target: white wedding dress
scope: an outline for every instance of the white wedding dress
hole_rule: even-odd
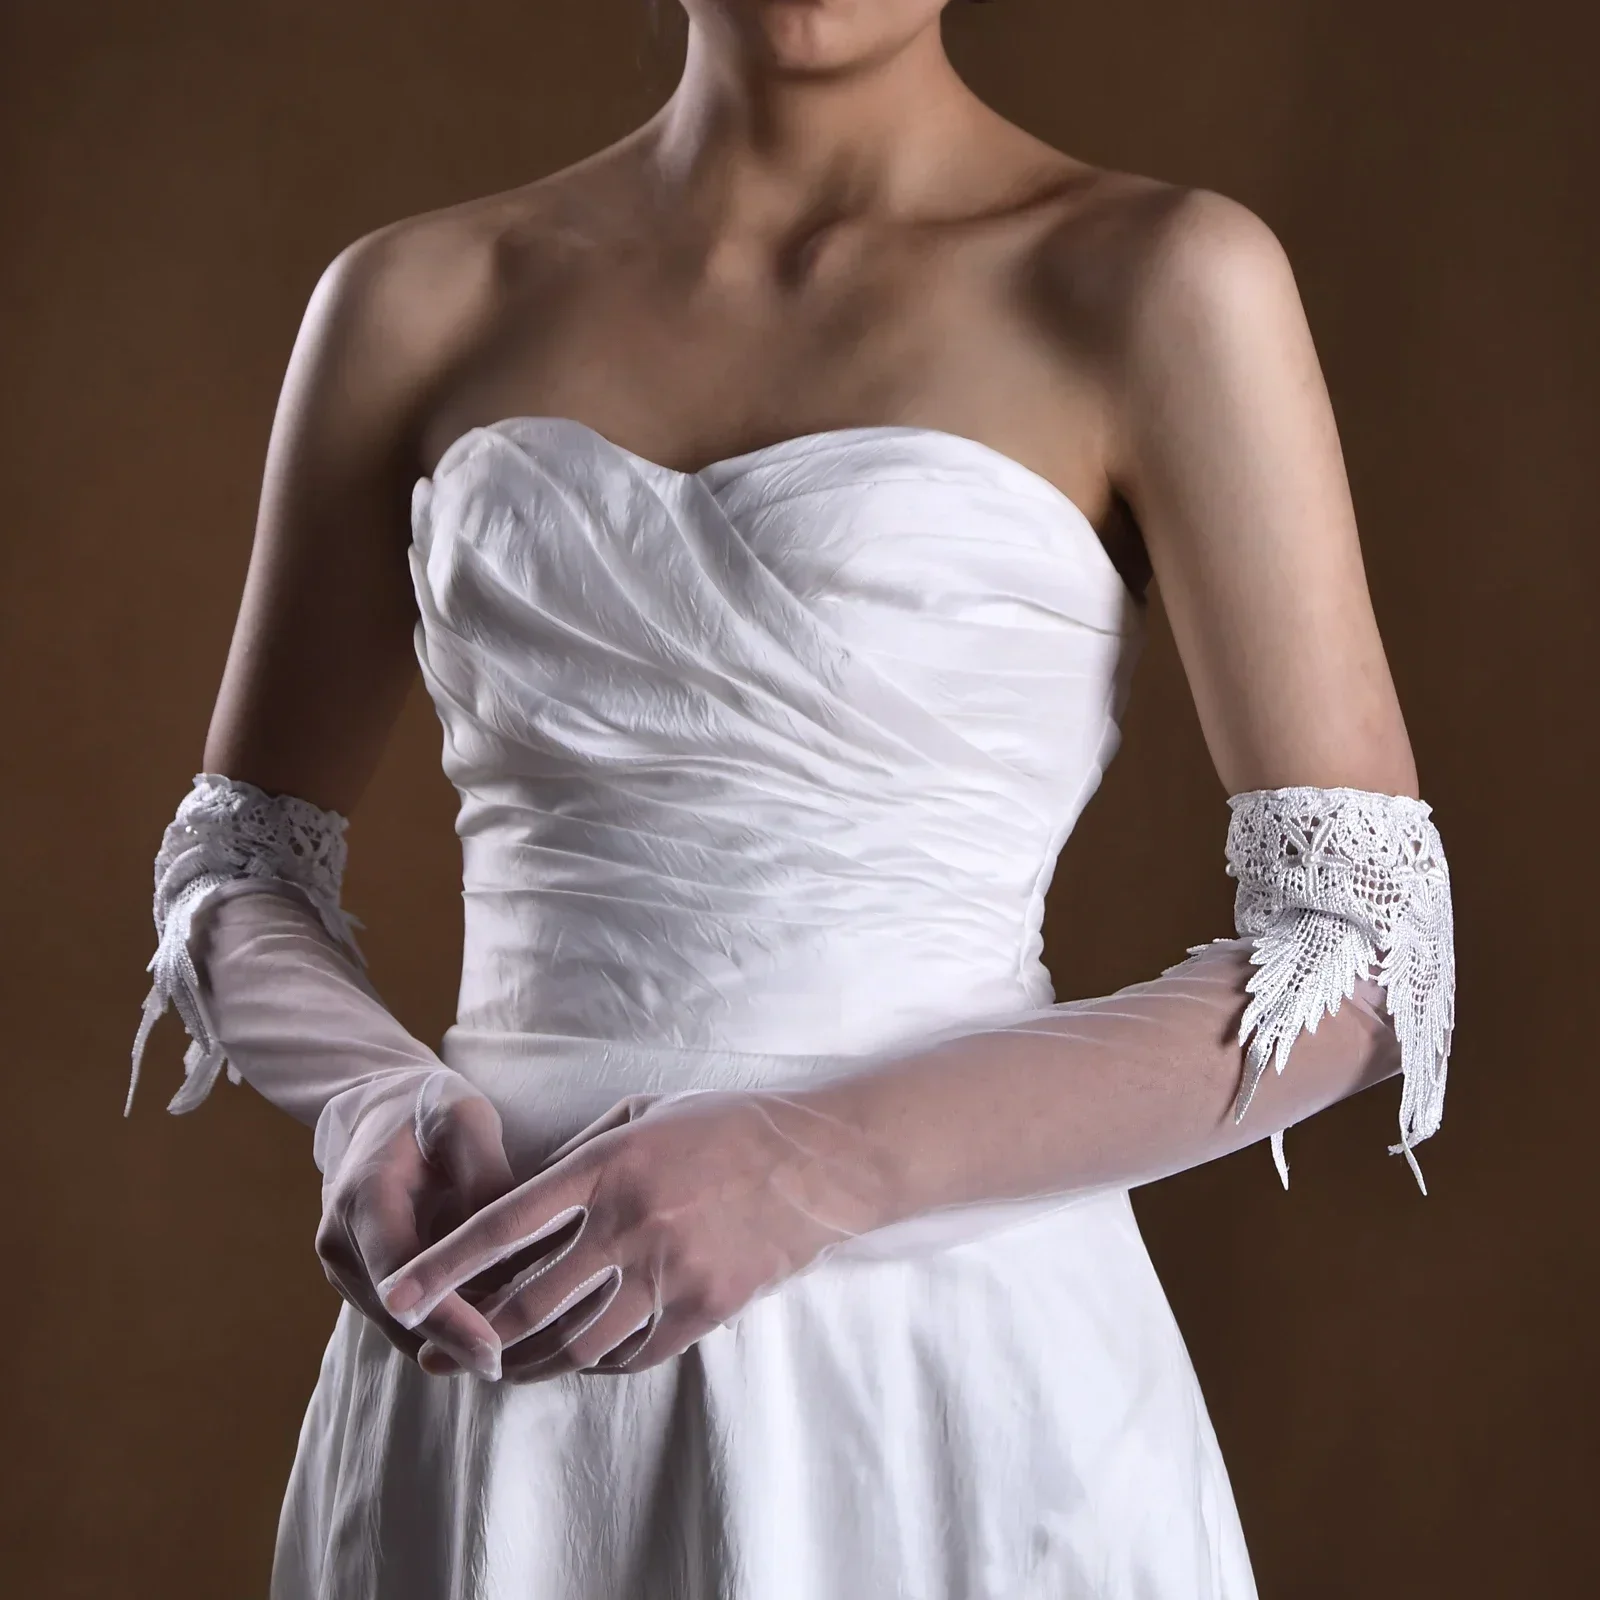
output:
[[[467,433],[416,488],[413,509],[418,656],[444,728],[444,766],[461,794],[466,944],[458,1017],[440,1052],[500,1107],[518,1176],[629,1091],[797,1080],[944,1027],[1051,1004],[1039,929],[1054,860],[1113,753],[1141,615],[1084,515],[1043,477],[977,441],[922,427],[860,427],[798,437],[684,475],[637,457],[572,420],[525,417]],[[1191,1364],[1123,1191],[1029,1208],[955,1243],[864,1241],[781,1286],[673,1361],[627,1376],[572,1375],[524,1386],[426,1376],[348,1305],[341,1312],[306,1416],[281,1518],[273,1600],[1248,1600],[1255,1592],[1229,1483]]]

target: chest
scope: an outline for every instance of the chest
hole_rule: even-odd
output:
[[[679,258],[662,245],[596,248],[522,269],[438,412],[438,448],[467,427],[521,414],[575,417],[639,455],[683,473],[779,440],[841,427],[895,423],[944,429],[988,442],[1056,484],[1098,522],[1113,509],[1098,446],[1104,434],[1101,400],[1094,386],[1052,338],[1027,288],[1028,238],[1017,235],[938,239],[842,230],[821,233],[785,257]]]
[[[423,624],[419,642],[431,689],[463,761],[489,771],[509,761],[574,782],[596,763],[672,788],[706,748],[756,762],[768,780],[821,796],[890,775],[893,796],[924,787],[976,797],[1012,788],[1048,810],[1100,756],[1108,716],[1121,701],[1138,642],[1138,612],[1082,514],[1023,466],[966,437],[905,427],[802,437],[686,475],[641,459],[570,418],[526,416],[476,430],[456,441],[414,497],[413,575]]]

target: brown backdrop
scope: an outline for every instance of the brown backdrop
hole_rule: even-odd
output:
[[[1587,1158],[1599,1111],[1588,995],[1596,972],[1591,615],[1596,596],[1590,460],[1596,422],[1594,29],[1547,0],[1500,5],[1432,0],[1009,0],[950,11],[951,53],[980,94],[1046,139],[1085,158],[1224,190],[1258,209],[1291,249],[1341,420],[1380,621],[1456,880],[1461,1006],[1448,1119],[1424,1154],[1430,1197],[1387,1155],[1399,1085],[1387,1085],[1291,1134],[1294,1190],[1281,1193],[1264,1146],[1140,1193],[1138,1208],[1213,1409],[1266,1596],[1480,1597],[1598,1592],[1586,1477],[1596,1413]],[[5,983],[8,1184],[7,1564],[37,1596],[263,1595],[279,1496],[335,1303],[310,1252],[318,1194],[307,1134],[245,1090],[225,1087],[192,1119],[166,1118],[182,1035],[164,1026],[134,1121],[121,1121],[124,1069],[150,947],[149,860],[199,757],[244,568],[268,425],[290,341],[317,273],[343,244],[380,222],[536,177],[596,149],[650,114],[674,81],[676,29],[652,40],[644,1],[390,0],[15,4],[0,5],[0,116],[3,120],[3,673],[10,724]],[[1160,625],[1141,670],[1123,753],[1063,859],[1052,900],[1051,961],[1064,998],[1145,977],[1228,925],[1224,803]],[[418,696],[358,822],[349,885],[380,983],[410,1026],[436,1040],[452,1007],[459,938],[458,866],[433,714]]]

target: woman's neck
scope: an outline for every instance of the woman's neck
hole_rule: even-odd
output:
[[[683,77],[665,106],[639,131],[648,181],[662,207],[708,242],[751,243],[788,234],[798,226],[869,216],[888,218],[925,214],[957,189],[979,146],[1006,124],[964,84],[948,60],[936,21],[889,50],[824,70],[806,70],[737,53],[691,25]]]

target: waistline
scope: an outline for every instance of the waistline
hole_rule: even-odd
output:
[[[878,1053],[868,1056],[778,1054],[681,1047],[538,1033],[491,1032],[453,1026],[444,1034],[440,1054],[445,1063],[474,1083],[496,1106],[501,1115],[508,1158],[519,1182],[536,1174],[554,1150],[630,1094],[715,1089],[777,1090],[803,1087],[866,1068]],[[1126,1189],[1104,1189],[951,1208],[917,1217],[856,1238],[830,1252],[829,1261],[876,1261],[920,1256],[973,1243],[1066,1212],[1125,1210],[1129,1201]]]

